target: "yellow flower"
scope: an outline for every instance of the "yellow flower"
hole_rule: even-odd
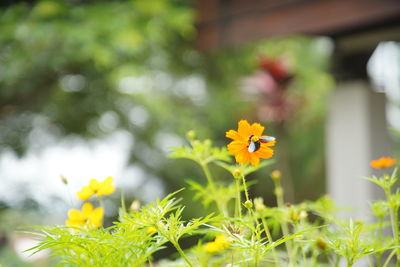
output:
[[[214,242],[209,242],[204,245],[204,250],[206,250],[206,251],[211,253],[216,252],[222,249],[218,243]]]
[[[96,179],[91,179],[88,186],[84,186],[77,194],[77,197],[82,200],[86,200],[88,199],[96,193],[99,198],[103,195],[107,195],[111,194],[115,191],[115,187],[112,183],[114,178],[110,176],[101,182],[100,182]]]
[[[104,217],[104,212],[103,208],[99,207],[95,209],[93,209],[93,205],[91,203],[87,202],[82,207],[82,211],[75,209],[70,209],[68,212],[68,219],[64,222],[68,226],[75,226],[79,227],[84,226],[90,226],[98,228],[102,225],[103,215]]]
[[[155,227],[151,226],[152,227],[148,227],[146,231],[146,234],[152,234],[158,231],[157,230]]]
[[[216,237],[214,241],[206,243],[203,247],[206,251],[211,253],[220,251],[221,250],[227,247],[229,247],[230,243],[229,238],[224,235],[221,234]]]
[[[381,168],[393,166],[395,163],[396,165],[396,160],[390,157],[381,157],[381,158],[376,160],[372,160],[370,163],[371,166],[375,168]]]
[[[264,127],[258,123],[254,123],[251,125],[245,120],[241,120],[238,124],[238,131],[230,130],[226,132],[226,137],[234,140],[228,144],[228,150],[235,155],[236,162],[243,164],[250,162],[254,166],[259,164],[260,158],[266,159],[272,157],[274,151],[270,147],[276,144],[275,138],[268,136],[263,136]]]

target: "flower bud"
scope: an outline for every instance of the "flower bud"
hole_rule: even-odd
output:
[[[318,238],[316,241],[316,245],[320,250],[324,250],[328,247],[328,243],[322,239]]]
[[[190,140],[194,140],[196,137],[196,132],[193,130],[191,130],[187,132],[186,135],[187,139]]]
[[[237,168],[233,171],[233,175],[236,179],[240,179],[243,173],[241,169]]]
[[[139,210],[140,208],[140,201],[136,200],[134,200],[131,204],[129,210],[130,208],[130,211],[134,212]]]
[[[68,180],[65,176],[61,175],[60,174],[60,178],[63,184],[68,185]]]
[[[291,210],[289,214],[289,217],[291,221],[296,222],[299,220],[299,213],[296,211],[295,210]]]
[[[308,214],[307,211],[303,210],[299,213],[299,219],[303,219],[307,218]]]
[[[271,172],[271,178],[275,180],[277,180],[281,178],[281,172],[279,170],[275,170]]]
[[[251,209],[253,207],[253,203],[249,200],[247,200],[246,202],[245,200],[244,206],[249,209]]]

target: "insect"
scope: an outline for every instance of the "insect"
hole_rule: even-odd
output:
[[[249,144],[248,148],[248,152],[254,152],[261,148],[261,143],[265,143],[270,142],[276,140],[276,138],[271,136],[265,137],[259,137],[252,135],[250,136],[249,137],[249,141],[248,139]]]

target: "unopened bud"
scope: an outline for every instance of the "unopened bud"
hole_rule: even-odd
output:
[[[68,185],[68,180],[65,176],[61,175],[60,174],[60,178],[63,184]]]
[[[281,172],[279,170],[275,170],[271,172],[271,177],[272,179],[276,179],[277,180],[281,178]]]
[[[299,219],[303,219],[307,218],[308,214],[307,211],[303,210],[302,210],[299,215]]]
[[[320,238],[316,240],[316,245],[319,249],[324,250],[328,247],[328,243],[322,239],[320,239]]]
[[[376,201],[372,206],[372,211],[375,216],[380,219],[382,219],[386,216],[388,215],[388,211],[389,209],[388,204],[384,201]]]
[[[233,171],[233,176],[237,179],[241,178],[242,174],[243,173],[241,169],[238,168]]]
[[[136,200],[134,200],[131,204],[129,209],[134,212],[139,210],[140,208],[140,201]]]
[[[253,203],[249,200],[247,200],[246,202],[245,200],[244,206],[249,209],[251,209],[253,207]]]
[[[196,132],[193,130],[191,130],[187,132],[186,135],[187,139],[192,140],[194,140],[196,137]]]
[[[294,221],[292,222],[297,222],[299,219],[299,213],[297,211],[293,210],[292,210],[289,215],[290,220]]]

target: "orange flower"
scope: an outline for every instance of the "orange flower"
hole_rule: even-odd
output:
[[[382,157],[376,160],[372,160],[370,163],[371,166],[375,168],[381,168],[393,166],[395,163],[396,165],[396,160],[390,157]]]
[[[241,120],[238,124],[238,131],[230,130],[226,133],[226,137],[234,140],[228,144],[228,150],[235,155],[236,162],[243,164],[250,162],[254,166],[259,164],[260,158],[266,159],[272,157],[274,151],[270,147],[275,145],[275,138],[267,136],[263,136],[264,127],[258,123],[254,123],[251,125],[245,120]]]

